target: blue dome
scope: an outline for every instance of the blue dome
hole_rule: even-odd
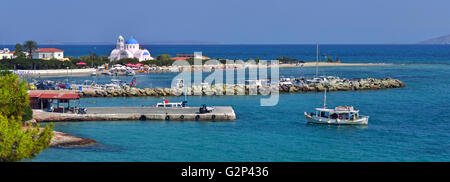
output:
[[[131,38],[127,40],[126,43],[127,44],[138,44],[138,41],[133,38]]]
[[[144,52],[143,55],[149,55],[149,53],[148,52]]]

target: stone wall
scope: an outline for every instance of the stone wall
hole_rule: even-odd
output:
[[[389,78],[380,79],[370,78],[362,79],[346,80],[336,83],[315,83],[299,85],[280,85],[278,91],[281,93],[294,93],[317,92],[323,92],[327,87],[327,91],[344,91],[367,90],[374,90],[405,87],[405,84],[400,80]],[[187,95],[245,95],[268,94],[270,90],[277,92],[276,91],[276,86],[268,87],[258,87],[254,85],[232,84],[234,85],[213,85],[209,87],[207,86],[193,86],[187,89]],[[128,88],[130,89],[106,90],[85,89],[82,91],[78,91],[81,97],[121,97],[144,96],[170,96],[183,95],[185,91],[181,89],[161,88],[147,88],[143,89],[137,88]]]

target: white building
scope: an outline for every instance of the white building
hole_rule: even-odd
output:
[[[32,57],[34,59],[42,59],[46,60],[53,59],[64,60],[64,57],[63,50],[58,49],[54,48],[41,48],[33,52]]]
[[[7,48],[3,48],[5,49],[0,50],[0,60],[5,59],[10,59],[14,58],[14,51],[12,52]]]
[[[109,57],[110,61],[121,60],[119,59],[128,58],[137,58],[139,61],[152,60],[155,58],[151,57],[150,52],[146,49],[140,49],[139,47],[139,43],[133,38],[131,38],[124,43],[124,38],[120,35],[117,41],[116,47],[111,53]]]

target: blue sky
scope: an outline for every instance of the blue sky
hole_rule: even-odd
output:
[[[66,1],[50,0],[10,0],[2,2],[2,7],[0,11],[0,44],[16,43],[31,39],[39,43],[48,42],[115,42],[118,35],[124,35],[126,39],[131,36],[144,43],[179,42],[201,42],[231,44],[303,43],[354,43],[358,44],[373,43],[411,43],[443,35],[450,34],[449,12],[450,0],[431,0],[427,1],[411,0],[308,0],[304,1],[294,0],[225,0],[221,1],[213,0],[89,0]]]

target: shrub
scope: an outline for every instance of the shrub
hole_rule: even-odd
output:
[[[22,123],[23,120],[28,120],[32,118],[32,111],[29,104],[28,94],[26,88],[26,82],[19,80],[18,76],[10,73],[8,73],[0,77],[0,162],[18,161],[25,158],[30,158],[36,156],[39,152],[48,147],[53,136],[53,124],[46,126],[42,131],[39,127],[23,126]]]
[[[33,112],[30,106],[28,106],[24,108],[24,113],[22,117],[22,121],[27,121],[33,119]]]
[[[35,128],[31,127],[23,128],[20,121],[0,115],[0,162],[10,162],[19,161],[26,158],[31,158],[35,156],[50,145],[51,138],[53,137],[53,131],[52,133],[53,124],[48,125],[42,130],[40,130],[39,126]]]

